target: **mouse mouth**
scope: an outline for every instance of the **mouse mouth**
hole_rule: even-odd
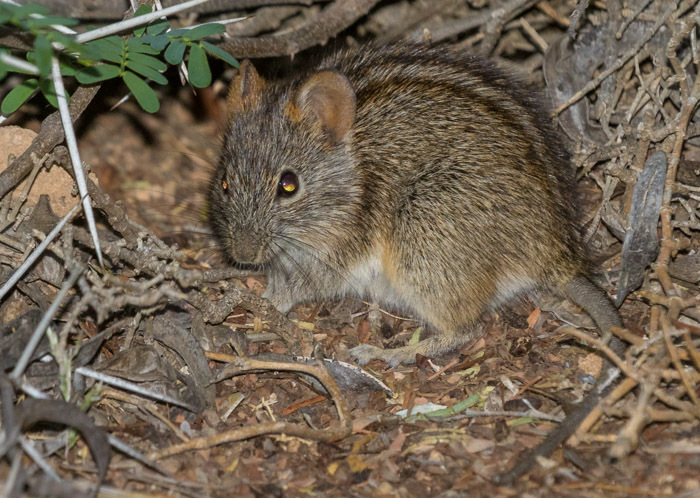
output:
[[[235,268],[242,271],[262,271],[266,268],[264,263],[259,263],[243,261],[230,260],[230,264]]]

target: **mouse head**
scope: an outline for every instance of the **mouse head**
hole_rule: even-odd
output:
[[[336,71],[320,71],[292,85],[270,85],[264,81],[248,61],[244,61],[231,85],[227,100],[229,123],[224,139],[221,158],[212,180],[209,193],[210,218],[227,254],[236,262],[262,265],[274,264],[282,259],[297,261],[306,254],[315,257],[329,252],[355,224],[362,193],[353,155],[353,127],[356,110],[355,92],[347,78]]]

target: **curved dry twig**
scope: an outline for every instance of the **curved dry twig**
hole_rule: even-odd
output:
[[[251,371],[288,371],[301,372],[312,376],[319,380],[326,389],[334,403],[338,414],[338,422],[329,428],[321,430],[286,422],[272,422],[243,427],[211,436],[192,439],[188,441],[150,454],[149,459],[156,460],[188,451],[209,448],[219,445],[267,434],[282,434],[299,437],[321,442],[333,442],[344,438],[350,435],[352,431],[352,426],[349,409],[346,401],[335,381],[323,364],[319,365],[312,365],[295,363],[271,362],[239,357],[235,357],[232,362],[222,370],[216,380],[219,381]]]

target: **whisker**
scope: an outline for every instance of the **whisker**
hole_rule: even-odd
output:
[[[164,196],[168,196],[178,201],[185,202],[189,199],[188,198],[179,196],[169,192],[152,188],[134,187],[122,187],[122,190],[126,191],[130,191],[132,190],[153,193],[159,194]]]
[[[161,220],[166,219],[189,221],[199,226],[208,225],[207,220],[203,218],[195,217],[189,215],[172,212],[166,212],[159,210],[151,209],[144,207],[136,210],[137,213],[143,216],[152,217],[157,218]]]
[[[333,270],[338,277],[343,278],[342,274],[334,267],[329,262],[332,258],[330,253],[326,251],[320,250],[308,243],[287,235],[278,235],[278,236],[298,249],[303,251],[321,263],[329,267],[329,269]],[[317,253],[326,258],[326,261],[320,258],[315,254]]]
[[[215,252],[211,252],[213,253],[208,256],[207,255],[204,259],[204,262],[209,265],[213,258],[216,258],[219,254]],[[224,263],[223,259],[221,262],[222,263]]]
[[[309,244],[287,235],[279,235],[278,237],[310,257],[321,264],[337,277],[345,284],[359,297],[362,295],[353,284],[346,278],[344,274],[328,261],[326,261],[315,254],[315,253],[319,253],[325,256],[329,259],[331,259],[329,255],[324,253],[313,247]]]
[[[136,209],[137,212],[155,216],[161,216],[191,220],[203,225],[208,223],[206,218],[201,213],[194,211],[192,212],[182,209],[183,213],[177,212],[178,206],[170,206],[169,211],[144,206]],[[159,206],[163,208],[167,208],[167,206]]]
[[[162,237],[173,237],[181,235],[189,236],[196,235],[202,235],[208,238],[210,234],[202,232],[195,231],[181,230],[173,231],[162,232]],[[220,243],[216,242],[216,247],[224,247]],[[214,245],[210,247],[215,247]]]
[[[157,205],[151,205],[143,207],[147,209],[152,209],[154,210],[158,208],[176,209],[191,212],[202,216],[206,215],[206,211],[202,208],[191,207],[186,205],[178,204],[161,204]]]
[[[217,242],[207,241],[203,241],[201,242],[205,242],[206,245],[197,246],[197,249],[208,250],[216,250],[219,252],[224,253],[226,248]]]
[[[183,155],[193,159],[197,159],[195,163],[213,172],[216,170],[216,165],[211,163],[208,159],[192,152],[181,150],[177,150],[176,152]]]
[[[320,254],[330,260],[331,256],[329,252],[323,251],[316,248],[309,243],[298,239],[288,235],[280,234],[276,236],[293,244],[298,248],[306,248],[308,252],[312,254],[315,252]]]
[[[297,268],[302,277],[301,286],[304,287],[308,286],[312,286],[316,289],[316,294],[321,294],[320,289],[316,283],[311,279],[311,275],[310,270],[307,271],[287,250],[276,242],[273,242],[274,246],[284,254],[288,260],[292,262]],[[285,273],[285,277],[290,280],[290,275],[285,270],[284,265],[280,265],[280,269]]]

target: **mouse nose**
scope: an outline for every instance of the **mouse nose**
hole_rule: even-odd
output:
[[[232,248],[232,256],[235,261],[242,263],[252,263],[254,264],[261,263],[262,249],[262,245],[259,237],[251,234],[246,234],[241,236],[240,236]]]

